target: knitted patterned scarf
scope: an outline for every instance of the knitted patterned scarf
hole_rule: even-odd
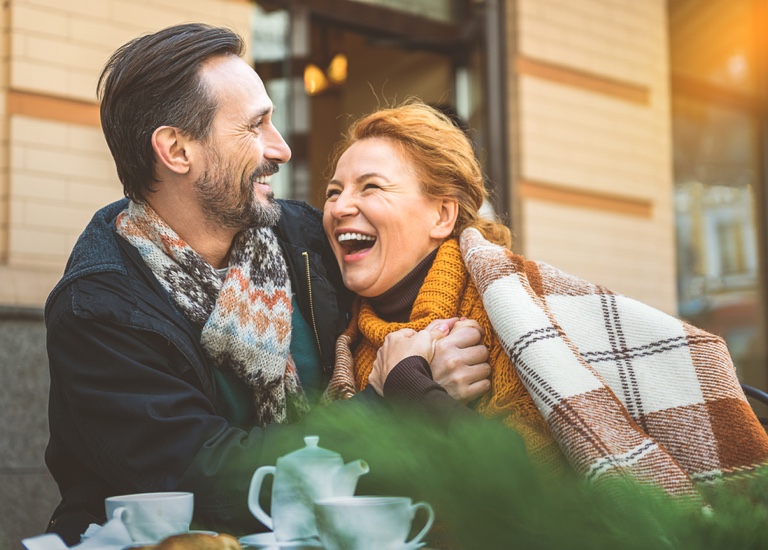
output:
[[[223,281],[218,272],[180,238],[157,214],[151,207],[132,202],[116,219],[117,232],[137,249],[145,262],[182,312],[201,332],[201,345],[218,369],[233,371],[251,390],[258,426],[294,419],[308,407],[289,351],[292,313],[290,281],[285,262],[273,231],[268,228],[254,228],[241,232],[234,240],[230,254],[229,270]]]
[[[562,465],[563,458],[542,416],[515,371],[501,344],[494,334],[476,287],[469,277],[462,260],[457,239],[449,239],[442,244],[414,303],[409,321],[405,323],[388,322],[381,319],[366,299],[357,300],[353,308],[353,317],[348,328],[337,341],[336,364],[328,392],[330,399],[349,397],[367,385],[377,351],[389,333],[407,327],[419,331],[436,319],[466,316],[477,321],[485,330],[484,344],[490,351],[489,363],[493,366],[491,381],[493,390],[478,402],[477,411],[486,416],[500,418],[504,424],[517,430],[522,436],[529,454],[540,464],[556,469]]]

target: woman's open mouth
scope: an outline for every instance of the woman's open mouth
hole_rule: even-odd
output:
[[[340,233],[336,238],[341,247],[346,259],[352,256],[356,256],[367,251],[372,248],[376,241],[376,237],[355,232]]]

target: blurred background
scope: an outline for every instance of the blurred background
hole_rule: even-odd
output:
[[[768,0],[228,0],[7,0],[2,3],[0,66],[0,371],[7,383],[0,385],[0,548],[20,548],[19,539],[42,532],[58,496],[42,457],[47,436],[47,364],[42,311],[47,294],[59,278],[74,242],[95,210],[123,194],[100,130],[95,88],[100,69],[112,51],[135,36],[180,22],[199,21],[232,27],[248,40],[248,58],[262,77],[277,108],[276,123],[293,150],[293,159],[273,182],[277,196],[302,199],[321,207],[329,151],[351,119],[381,106],[415,96],[456,114],[465,123],[483,164],[496,213],[513,228],[515,251],[627,294],[727,338],[741,381],[768,389],[765,343],[768,149]]]

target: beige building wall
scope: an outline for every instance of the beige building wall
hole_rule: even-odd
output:
[[[676,311],[675,258],[666,25],[666,4],[664,0],[508,0],[512,80],[517,139],[513,144],[518,159],[516,247],[530,258],[541,260],[671,313]]]
[[[100,131],[95,89],[100,71],[112,51],[132,38],[173,24],[196,21],[233,28],[250,42],[251,5],[244,0],[34,0],[11,0],[3,4],[2,70],[0,74],[0,97],[5,123],[0,130],[0,307],[40,308],[62,272],[67,258],[78,236],[96,209],[123,195],[107,146]]]

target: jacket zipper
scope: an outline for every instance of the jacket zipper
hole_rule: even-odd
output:
[[[305,259],[307,283],[312,326],[318,348],[318,351],[321,357],[323,355],[316,323],[312,293],[311,279],[310,274],[310,261],[308,251],[303,251],[302,255]]]

